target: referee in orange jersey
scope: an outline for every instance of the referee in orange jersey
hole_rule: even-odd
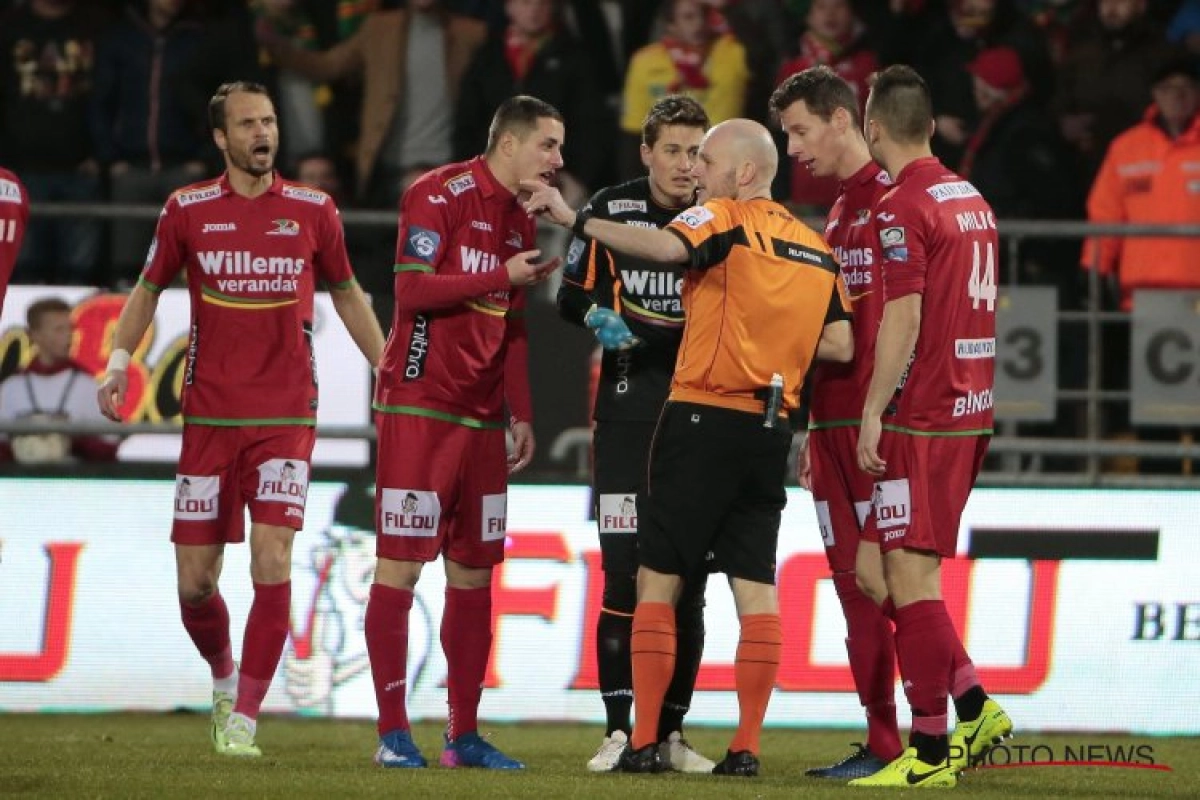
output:
[[[717,774],[757,776],[759,736],[781,656],[781,631],[775,577],[776,549],[791,437],[785,414],[798,406],[803,380],[814,358],[849,361],[853,351],[849,302],[836,261],[824,241],[769,196],[777,165],[777,151],[765,127],[753,121],[735,118],[712,128],[703,139],[695,167],[699,204],[683,211],[662,231],[592,218],[586,208],[576,214],[555,189],[536,182],[526,182],[526,209],[625,254],[685,266],[683,300],[686,320],[670,392],[651,449],[646,490],[637,497],[640,565],[632,635],[635,723],[632,739],[617,764],[620,772],[656,772],[662,769],[657,741],[658,718],[674,666],[676,648],[675,611],[684,576],[693,574],[710,554],[730,579],[741,627],[735,667],[740,723],[726,756],[712,771]]]

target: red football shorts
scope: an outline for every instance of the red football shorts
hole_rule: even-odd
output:
[[[431,562],[443,553],[448,559],[471,568],[491,567],[503,561],[506,536],[507,480],[506,436],[503,429],[479,429],[428,417],[407,414],[377,413],[378,455],[376,493],[377,556],[393,560]]]
[[[231,426],[185,425],[176,480],[175,506],[171,540],[177,544],[198,545],[242,542],[245,537],[245,508],[249,506],[251,522],[297,529],[303,528],[305,504],[309,483],[310,462],[315,440],[315,428],[311,426]]]
[[[880,443],[880,455],[887,464],[884,477],[876,481],[871,513],[864,528],[868,539],[879,542],[882,553],[902,548],[938,553],[945,558],[956,555],[960,519],[990,442],[990,436],[920,436],[884,431]]]
[[[870,510],[875,478],[858,467],[856,451],[858,426],[844,426],[834,428],[813,430],[807,435],[811,470],[812,493],[821,536],[831,570],[835,572],[854,572],[862,527]]]

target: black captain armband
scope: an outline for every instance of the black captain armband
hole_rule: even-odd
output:
[[[584,227],[589,219],[593,218],[594,215],[589,205],[577,211],[575,220],[570,229],[573,234],[577,237],[586,238],[584,231]]]

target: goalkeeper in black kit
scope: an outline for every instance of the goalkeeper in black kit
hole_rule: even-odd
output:
[[[557,300],[562,318],[593,330],[604,351],[594,411],[594,492],[604,574],[603,603],[596,630],[599,683],[607,717],[605,738],[587,766],[591,772],[613,771],[631,732],[632,678],[630,643],[638,572],[636,498],[645,480],[650,446],[659,414],[666,400],[683,330],[682,271],[677,266],[654,263],[618,253],[579,234],[571,243]],[[585,208],[595,217],[637,226],[662,228],[695,202],[696,182],[691,173],[709,120],[701,105],[687,96],[667,96],[653,105],[642,126],[641,156],[649,175],[596,192]],[[707,573],[686,580],[677,608],[678,650],[673,678],[666,695],[658,732],[663,765],[680,772],[711,772],[714,763],[691,748],[682,736],[682,722],[690,704],[704,645],[703,605]]]

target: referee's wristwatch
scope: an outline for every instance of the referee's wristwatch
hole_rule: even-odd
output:
[[[576,212],[575,220],[570,229],[575,236],[582,238],[586,238],[584,231],[585,224],[594,216],[590,204]]]

